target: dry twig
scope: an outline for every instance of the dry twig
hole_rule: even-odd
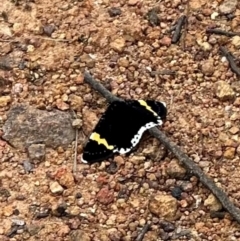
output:
[[[171,71],[173,70],[164,69],[166,70],[160,70],[152,71],[150,72],[150,76],[153,77],[157,75],[175,75],[176,73],[176,71]]]
[[[141,231],[138,236],[137,235],[136,241],[142,241],[145,235],[149,229],[151,225],[150,223],[146,223],[148,224],[144,225]]]
[[[214,34],[228,36],[226,37],[240,36],[240,32],[233,32],[227,31],[220,29],[215,28],[211,29],[207,29],[206,32],[208,34]]]
[[[76,174],[77,168],[77,154],[78,140],[78,130],[76,127],[75,134],[75,143],[74,154],[73,169],[73,174]]]
[[[188,27],[188,21],[190,13],[190,0],[187,0],[186,4],[186,8],[185,13],[186,18],[184,22],[185,22],[185,28],[182,35],[182,41],[181,46],[182,44],[182,48],[185,52],[186,44],[186,39]]]
[[[70,40],[64,39],[60,39],[56,38],[56,39],[48,37],[44,37],[40,36],[37,38],[44,40],[52,41],[59,42],[64,42],[68,43],[72,41]]]
[[[19,41],[18,40],[4,39],[0,39],[0,42],[15,43],[19,43]]]
[[[73,174],[75,175],[77,171],[77,156],[78,140],[78,135],[79,133],[78,126],[75,126],[74,124],[75,130],[75,140],[74,151],[73,166]],[[76,115],[75,111],[73,111],[73,115],[76,121],[77,118],[78,120],[77,113]],[[72,124],[73,126],[73,123]]]
[[[218,199],[226,210],[233,216],[238,223],[240,223],[240,211],[229,199],[225,192],[221,188],[217,187],[213,180],[206,175],[197,164],[195,164],[193,160],[190,159],[187,155],[183,153],[179,147],[169,141],[165,134],[161,132],[158,128],[155,127],[149,130],[150,134],[157,138],[160,142],[164,144],[167,149],[171,151],[178,159],[182,164],[184,164],[191,173],[198,177],[202,184],[206,186]],[[86,71],[84,79],[90,86],[101,94],[110,102],[117,100],[123,100],[117,97],[116,97],[109,92],[105,87],[98,82]]]
[[[183,236],[187,236],[190,240],[191,234],[191,230],[185,229],[187,230],[183,230],[178,233],[176,231],[171,238],[173,239],[171,240],[176,240]]]
[[[69,43],[70,41],[71,40],[63,39],[59,39],[55,38],[57,39],[47,37],[37,36],[33,36],[36,38],[43,40],[58,42]],[[17,39],[0,39],[0,42],[4,42],[15,43],[19,43],[23,41],[24,39],[25,38],[20,39],[21,38]]]
[[[228,51],[225,47],[221,46],[220,45],[220,50],[222,53],[227,59],[229,63],[230,67],[231,68],[233,72],[237,74],[237,76],[240,76],[240,70],[234,60],[234,57],[231,52]]]
[[[178,19],[178,20],[176,24],[175,30],[173,34],[171,42],[174,44],[178,42],[181,36],[181,34],[182,28],[186,21],[186,16],[184,15],[182,16]]]

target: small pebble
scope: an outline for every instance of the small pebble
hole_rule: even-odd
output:
[[[50,189],[53,194],[61,194],[64,190],[62,186],[56,181],[54,183],[53,181],[50,185]]]
[[[171,195],[177,199],[179,200],[181,197],[182,190],[179,186],[175,186],[171,191]]]
[[[33,168],[33,167],[32,163],[28,160],[24,160],[23,162],[23,166],[24,170],[27,174],[31,172],[32,172]]]
[[[110,174],[115,174],[118,170],[118,166],[116,162],[112,161],[109,163],[111,164],[106,167],[106,172]]]
[[[121,15],[122,12],[120,8],[114,7],[113,7],[109,9],[108,12],[110,17],[115,17],[119,15]]]

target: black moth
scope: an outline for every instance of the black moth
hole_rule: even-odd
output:
[[[144,132],[152,127],[162,125],[163,121],[166,117],[167,114],[166,103],[150,100],[126,100],[124,101],[115,101],[110,104],[105,112],[102,116],[89,138],[88,142],[84,148],[82,158],[82,162],[91,164],[96,162],[100,162],[117,154],[125,154],[131,151],[139,142]]]

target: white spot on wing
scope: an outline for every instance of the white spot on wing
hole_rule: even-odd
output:
[[[129,152],[132,148],[133,147],[129,148],[125,148],[127,149],[122,148],[115,150],[118,152],[120,153],[118,154],[125,154]]]
[[[87,161],[83,159],[83,155],[82,154],[81,161],[81,162],[87,164],[88,162]]]
[[[125,148],[115,149],[112,151],[114,152],[118,152],[120,154],[125,154],[129,152],[134,147],[138,144],[142,136],[145,131],[152,128],[153,127],[160,125],[162,125],[162,120],[159,118],[157,121],[157,123],[152,122],[148,123],[140,128],[137,134],[135,135],[134,136],[132,140],[131,141],[132,146],[128,148],[124,149]]]
[[[165,102],[161,102],[165,107],[166,109],[166,103]]]
[[[163,124],[162,120],[159,118],[157,121],[159,126]]]

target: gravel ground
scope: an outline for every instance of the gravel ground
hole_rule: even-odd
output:
[[[9,109],[19,103],[27,104],[37,109],[52,111],[56,108],[68,112],[74,111],[79,120],[78,160],[87,137],[106,108],[107,101],[83,82],[83,72],[86,68],[113,93],[124,98],[164,100],[168,104],[169,112],[163,131],[189,155],[222,189],[226,191],[235,205],[239,207],[240,191],[238,187],[240,167],[239,160],[240,87],[237,75],[232,72],[226,59],[219,51],[219,46],[224,46],[239,60],[240,36],[229,37],[206,33],[206,29],[216,27],[227,31],[240,32],[240,5],[237,0],[216,0],[212,1],[200,0],[164,0],[160,1],[140,0],[122,0],[118,1],[100,0],[67,1],[59,0],[2,0],[0,4],[0,137],[4,134],[2,129],[6,120]],[[147,223],[151,224],[142,241],[169,240],[240,240],[239,225],[225,212],[212,194],[199,183],[197,179],[185,170],[171,154],[166,152],[159,142],[146,134],[137,151],[128,157],[120,156],[114,158],[114,162],[105,162],[91,166],[78,163],[76,176],[72,174],[74,150],[74,142],[69,147],[47,148],[36,162],[29,162],[29,150],[16,148],[0,138],[0,240],[89,241],[126,241],[135,240]],[[179,43],[171,44],[173,26],[182,14],[188,14],[188,31],[183,34]]]

